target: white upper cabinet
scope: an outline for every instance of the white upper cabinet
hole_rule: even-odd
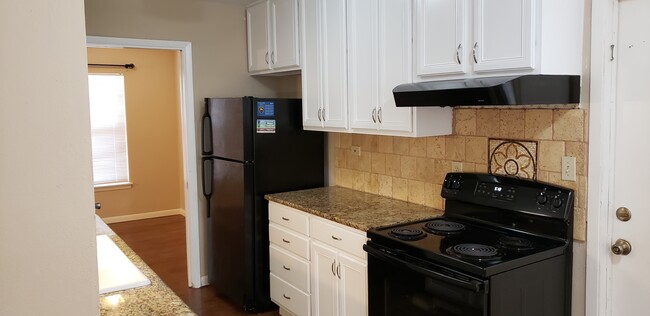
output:
[[[303,127],[308,130],[337,131],[344,131],[348,129],[347,79],[346,36],[346,0],[303,0],[301,8],[302,22],[302,58],[303,62],[302,71]]]
[[[534,56],[535,39],[534,35],[535,29],[533,14],[534,10],[533,5],[534,0],[474,0],[474,42],[472,48],[473,68],[475,72],[500,70],[521,69],[535,69]]]
[[[249,72],[253,74],[271,74],[283,72],[294,72],[300,69],[299,38],[299,23],[298,0],[262,0],[249,5],[246,10],[248,49],[248,62]]]
[[[583,0],[568,1],[557,0],[416,0],[415,17],[415,81],[458,79],[470,77],[522,74],[581,74],[584,6]]]
[[[410,82],[412,77],[411,68],[411,2],[400,0],[348,0],[348,100],[350,107],[351,129],[360,129],[411,132],[412,128],[412,108],[396,108],[391,89],[400,84]]]
[[[448,74],[461,74],[467,72],[468,61],[465,54],[468,50],[468,43],[467,18],[468,20],[467,0],[417,0],[415,9],[416,23],[415,40],[416,71],[417,75]]]

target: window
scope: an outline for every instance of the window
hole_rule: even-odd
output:
[[[120,74],[89,74],[89,96],[91,123],[91,129],[94,183],[95,187],[103,187],[129,184],[128,158],[125,109],[124,77]]]

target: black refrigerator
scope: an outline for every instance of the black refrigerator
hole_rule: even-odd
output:
[[[302,127],[301,99],[270,99],[245,97],[240,98],[206,98],[202,127],[203,172],[203,193],[207,200],[209,223],[208,231],[209,247],[209,281],[219,295],[227,298],[249,312],[261,312],[276,308],[270,299],[269,279],[268,202],[264,198],[265,194],[324,186],[324,134],[320,132],[304,131]]]

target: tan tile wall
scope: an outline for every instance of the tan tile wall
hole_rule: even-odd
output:
[[[445,175],[452,170],[452,162],[461,162],[463,172],[487,172],[488,150],[488,138],[497,138],[539,141],[538,148],[538,179],[574,189],[575,193],[574,239],[585,240],[586,233],[587,141],[587,111],[581,109],[565,110],[537,109],[454,109],[453,136],[413,138],[352,134],[334,134],[336,185],[442,209],[445,201],[440,197],[441,186]],[[576,156],[577,182],[561,181],[561,156]],[[353,155],[351,149],[352,145],[361,147],[361,156]]]

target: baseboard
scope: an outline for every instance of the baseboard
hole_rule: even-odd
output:
[[[179,215],[186,216],[186,211],[182,209],[170,209],[172,210],[167,210],[151,212],[133,214],[118,216],[102,218],[103,221],[108,224],[138,220],[154,218],[175,215]]]
[[[201,277],[201,287],[205,286],[210,284],[208,278],[208,276],[206,275],[202,276]]]

